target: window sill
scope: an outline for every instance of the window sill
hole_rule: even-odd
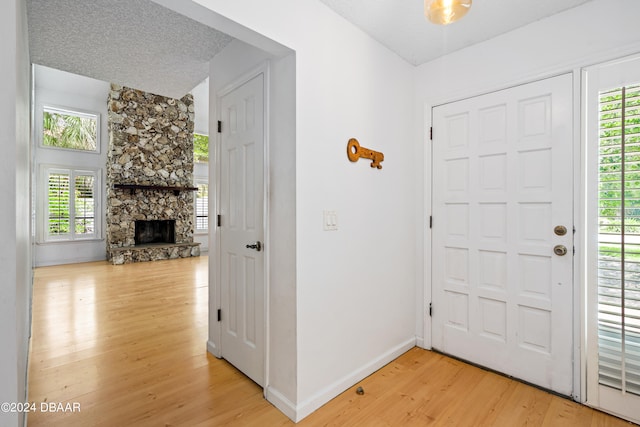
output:
[[[52,240],[38,241],[37,240],[36,245],[62,244],[77,243],[87,243],[104,242],[105,238],[88,238],[84,239],[76,239],[70,240],[72,239],[64,240],[63,239],[57,240]]]

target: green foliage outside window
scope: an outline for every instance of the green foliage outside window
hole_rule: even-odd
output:
[[[88,151],[96,151],[97,147],[98,129],[97,116],[75,114],[53,109],[45,108],[43,112],[43,145],[51,147],[64,148]]]
[[[640,234],[640,86],[631,86],[626,89],[624,107],[622,104],[622,92],[620,87],[600,95],[600,131],[599,198],[600,232],[621,233],[621,215],[625,216],[626,234]],[[625,110],[625,122],[622,124],[622,112],[623,106]],[[621,141],[623,125],[625,129],[625,140]],[[622,206],[623,194],[622,184],[624,183],[624,207]],[[622,147],[624,143],[625,159],[622,158]],[[622,167],[624,163],[624,180],[622,174]]]
[[[206,135],[198,134],[194,133],[194,162],[208,162],[209,158],[209,137]]]

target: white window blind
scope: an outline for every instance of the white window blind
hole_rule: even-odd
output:
[[[95,233],[95,219],[96,215],[95,208],[95,177],[92,175],[80,174],[75,176],[75,195],[74,202],[75,214],[74,218],[75,222],[75,226],[74,230],[76,235],[81,236],[93,236]]]
[[[68,173],[62,172],[51,172],[48,176],[48,196],[47,200],[48,210],[47,220],[48,226],[47,228],[49,236],[64,236],[69,235],[69,217],[70,195],[70,177]]]
[[[99,194],[99,172],[45,167],[43,175],[46,182],[46,193],[44,201],[45,209],[43,232],[44,241],[72,240],[99,237],[96,220]]]
[[[599,171],[598,194],[598,329],[599,383],[629,393],[640,395],[640,84],[612,89],[599,93]]]
[[[196,221],[196,225],[195,227],[196,231],[208,231],[208,183],[199,182],[197,185],[198,190],[196,194],[196,204],[195,209]]]

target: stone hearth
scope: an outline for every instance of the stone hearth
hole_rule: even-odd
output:
[[[107,251],[109,260],[116,264],[195,256],[200,255],[199,244],[193,242],[194,223],[193,160],[193,128],[194,113],[193,96],[189,94],[179,100],[160,96],[112,84],[108,104],[109,146],[107,170]],[[146,230],[146,235],[156,235],[150,240],[140,241],[136,226],[137,221],[147,221],[150,228]],[[160,231],[160,224],[170,224],[171,230]]]

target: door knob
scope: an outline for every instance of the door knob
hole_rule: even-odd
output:
[[[567,250],[566,246],[562,245],[556,245],[554,248],[554,253],[558,256],[563,256],[567,254]]]
[[[262,245],[260,241],[258,241],[254,244],[248,244],[247,243],[246,248],[253,249],[257,250],[256,251],[260,252],[262,248]]]

